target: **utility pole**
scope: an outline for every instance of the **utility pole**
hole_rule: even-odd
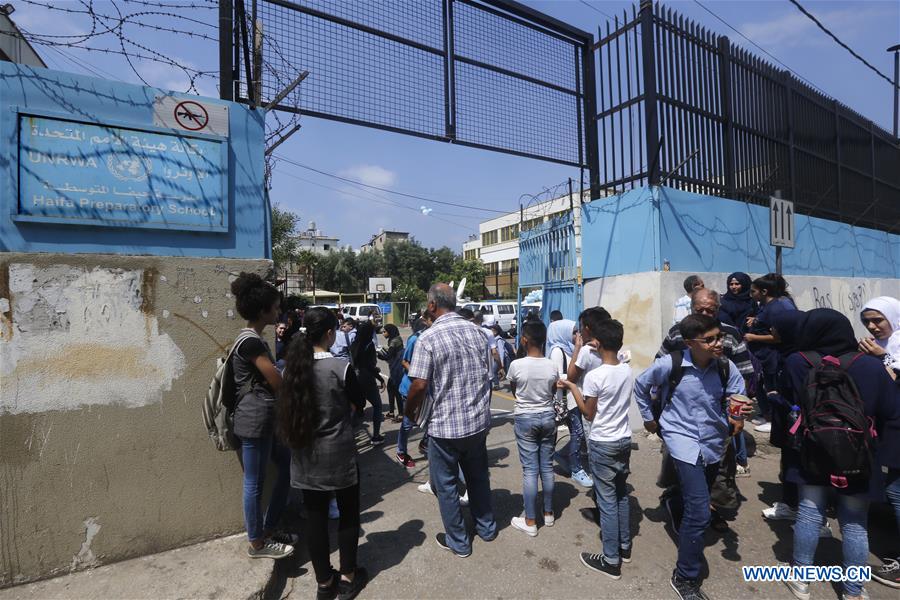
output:
[[[888,52],[894,52],[894,84],[893,107],[893,135],[895,139],[898,138],[898,112],[900,109],[900,43],[887,49]]]

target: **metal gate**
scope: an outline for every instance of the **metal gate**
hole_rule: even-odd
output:
[[[582,309],[582,287],[579,280],[577,260],[574,210],[541,224],[520,234],[519,249],[519,286],[518,301],[521,308],[524,289],[542,287],[543,293],[541,316],[545,324],[549,324],[549,315],[552,310],[560,310],[566,318],[575,319]],[[520,331],[522,312],[520,308],[517,317]]]

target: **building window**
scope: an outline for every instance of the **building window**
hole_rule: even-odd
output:
[[[518,239],[519,235],[519,226],[517,223],[502,228],[500,238],[501,242],[504,242],[513,240]]]
[[[324,251],[329,251],[330,249],[330,245],[328,244],[324,244],[323,247]]]
[[[532,219],[524,221],[521,226],[521,231],[527,231],[534,228],[538,225],[543,222],[543,217],[537,217]]]
[[[486,275],[495,275],[498,270],[498,263],[485,263],[485,271]]]
[[[519,264],[519,260],[517,259],[513,259],[508,262],[508,268],[511,273],[517,273],[518,271]]]
[[[469,250],[465,250],[464,255],[465,260],[473,260],[478,258],[477,253],[477,249],[473,249]]]
[[[493,230],[483,233],[482,234],[482,246],[486,246],[493,245],[498,243],[498,230]]]

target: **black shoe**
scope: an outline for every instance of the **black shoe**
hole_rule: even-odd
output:
[[[582,508],[578,510],[584,519],[596,525],[600,525],[599,517],[600,518],[598,509],[594,507],[587,508]]]
[[[620,548],[619,553],[621,561],[625,563],[630,563],[632,555],[632,549],[630,546],[628,549]]]
[[[332,582],[326,587],[317,584],[317,593],[316,600],[332,600],[337,599],[340,576],[337,572],[332,570]]]
[[[681,579],[674,571],[671,580],[671,586],[676,592],[681,600],[709,600],[709,598],[701,589],[699,581],[695,580]]]
[[[471,551],[463,554],[457,552],[450,548],[446,541],[446,533],[438,533],[435,538],[438,546],[443,549],[452,552],[459,557],[465,558],[471,555]]]
[[[884,559],[882,565],[878,567],[872,567],[872,578],[885,585],[894,588],[900,588],[900,559],[895,560],[891,559]]]
[[[385,440],[385,439],[382,435],[371,436],[371,445],[376,446],[384,444]]]
[[[354,577],[352,581],[348,582],[341,579],[338,584],[338,594],[339,600],[351,600],[357,596],[368,583],[368,574],[365,568],[360,567],[354,570]]]
[[[580,558],[582,563],[587,567],[593,570],[601,573],[613,579],[617,580],[621,578],[621,565],[614,565],[608,562],[605,556],[601,554],[581,553]]]

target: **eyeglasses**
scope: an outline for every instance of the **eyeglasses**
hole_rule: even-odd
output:
[[[722,343],[725,336],[725,333],[720,333],[714,336],[709,336],[702,338],[693,338],[689,341],[696,341],[703,342],[708,345],[713,345],[716,343]]]

